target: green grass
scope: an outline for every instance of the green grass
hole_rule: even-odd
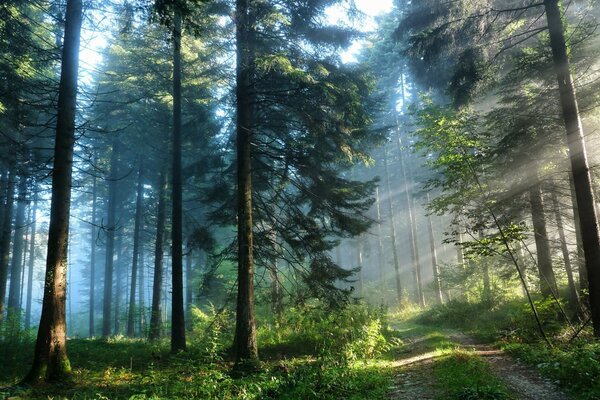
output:
[[[505,350],[539,370],[542,375],[551,379],[565,388],[567,392],[581,400],[595,400],[600,398],[600,342],[592,340],[583,339],[570,344],[560,344],[551,348],[545,345],[539,344],[509,343],[504,346]]]
[[[435,328],[445,327],[459,329],[483,341],[494,342],[506,350],[512,355],[534,367],[545,377],[551,380],[578,399],[585,400],[600,399],[600,342],[593,338],[589,329],[585,330],[577,341],[570,343],[565,341],[572,333],[558,313],[556,305],[549,301],[540,301],[536,302],[544,328],[553,344],[552,348],[541,340],[530,309],[525,300],[513,300],[493,305],[453,302],[427,310],[415,319],[418,323]]]
[[[80,339],[68,340],[68,353],[73,367],[74,379],[71,385],[55,385],[38,388],[18,388],[0,389],[0,397],[17,396],[22,399],[108,399],[112,400],[123,399],[216,399],[290,399],[384,399],[393,375],[391,364],[384,357],[386,350],[393,346],[388,344],[379,315],[360,305],[337,313],[334,317],[325,310],[291,310],[279,329],[266,322],[259,328],[262,361],[260,371],[238,378],[231,375],[233,364],[228,355],[227,347],[231,342],[230,322],[219,316],[201,317],[190,337],[188,352],[170,355],[168,340],[153,344],[141,340],[118,338],[108,341]],[[32,359],[33,340],[25,336],[22,340],[14,337],[0,342],[0,387],[12,386],[26,374]]]
[[[500,380],[492,373],[488,364],[479,357],[473,353],[461,350],[452,350],[436,362],[433,368],[435,380],[440,400],[469,400],[473,399],[488,400],[507,400],[512,398]]]

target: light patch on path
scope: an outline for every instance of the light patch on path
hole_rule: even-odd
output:
[[[480,344],[472,338],[458,332],[453,332],[447,335],[452,342],[456,342],[456,348],[472,352],[488,363],[493,373],[502,380],[515,399],[522,400],[570,400],[554,383],[544,379],[534,370],[517,361],[502,351],[491,346]],[[390,388],[389,399],[400,400],[433,400],[437,398],[433,373],[433,367],[437,358],[443,356],[444,352],[434,351],[426,351],[419,354],[413,354],[418,350],[418,343],[422,341],[422,337],[413,337],[410,342],[407,357],[401,357],[392,364],[399,371],[394,380],[394,385]]]

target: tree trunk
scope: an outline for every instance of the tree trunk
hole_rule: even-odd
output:
[[[117,167],[120,149],[120,143],[117,137],[113,142],[110,165],[111,170],[109,178],[108,199],[108,210],[106,234],[107,240],[106,245],[103,299],[103,311],[102,336],[105,340],[112,334],[112,310],[113,288],[114,251],[116,224],[117,192],[117,184],[118,174]]]
[[[563,225],[561,211],[556,191],[552,191],[552,200],[560,243],[563,258],[568,281],[569,295],[568,300],[571,309],[581,315],[581,306],[577,289],[575,285],[570,257]]]
[[[185,286],[186,306],[185,308],[186,312],[186,326],[188,330],[192,330],[191,319],[191,313],[193,302],[193,280],[192,255],[192,251],[189,247],[186,256],[186,268],[185,274],[186,282]]]
[[[24,235],[27,229],[25,220],[27,201],[27,178],[23,174],[19,179],[17,206],[15,221],[13,247],[11,265],[11,275],[7,308],[7,319],[19,318],[20,312],[20,299],[22,284],[21,277],[23,256],[24,240]]]
[[[592,323],[595,336],[600,337],[600,239],[598,229],[598,219],[596,214],[592,180],[587,157],[587,152],[572,78],[564,33],[564,28],[558,0],[544,0],[545,7],[555,71],[557,75],[563,119],[565,123],[577,202],[579,214],[587,275],[589,283],[589,300],[592,317]]]
[[[159,179],[159,191],[158,196],[159,200],[157,212],[156,233],[154,259],[154,273],[152,298],[151,315],[149,331],[149,340],[155,340],[161,337],[162,317],[162,305],[161,296],[162,292],[163,272],[164,265],[163,260],[164,250],[163,246],[165,225],[166,191],[166,172],[161,172]]]
[[[393,209],[391,186],[388,166],[386,145],[383,149],[384,159],[384,170],[386,182],[386,191],[388,195],[388,211],[390,219],[390,227],[391,241],[394,265],[396,286],[397,298],[398,305],[400,305],[402,301],[402,290],[400,274],[400,265],[397,248],[395,221]]]
[[[12,227],[12,214],[14,202],[15,176],[14,169],[11,168],[7,173],[6,202],[4,206],[1,237],[0,238],[0,321],[1,323],[4,315],[5,302],[7,285],[7,279],[10,256],[10,247]]]
[[[379,270],[379,285],[381,288],[383,298],[384,285],[385,285],[384,277],[384,273],[385,263],[384,256],[383,239],[381,226],[382,222],[381,217],[380,203],[379,190],[379,185],[376,188],[376,196],[377,226],[377,235]]]
[[[31,325],[32,292],[33,272],[34,268],[35,258],[36,225],[37,213],[38,194],[35,186],[33,186],[32,191],[34,192],[33,207],[31,221],[31,234],[29,246],[29,258],[27,288],[25,319],[25,324],[24,326],[27,331]]]
[[[541,292],[544,297],[550,296],[554,293],[557,294],[556,281],[552,265],[552,261],[546,226],[545,213],[542,192],[541,184],[537,182],[529,191],[529,197],[531,208],[533,228],[535,237],[537,260],[537,264],[539,275]]]
[[[123,296],[123,274],[124,270],[123,259],[123,236],[121,231],[116,238],[115,252],[116,256],[115,267],[116,282],[115,286],[114,305],[114,334],[120,334],[121,332],[120,325],[121,311],[120,307]],[[115,235],[117,233],[115,230]]]
[[[244,364],[255,365],[258,360],[258,354],[254,305],[254,281],[253,236],[252,207],[252,138],[254,121],[252,90],[252,77],[255,66],[255,51],[254,12],[251,0],[236,0],[236,38],[237,50],[236,83],[237,116],[236,127],[237,173],[237,212],[238,216],[237,225],[238,255],[238,285],[236,319],[236,325],[234,343],[236,358],[236,365],[242,368]]]
[[[172,196],[172,249],[171,253],[172,259],[172,276],[171,351],[175,353],[186,349],[184,305],[183,283],[182,224],[182,182],[181,159],[182,146],[181,131],[181,33],[181,14],[177,8],[175,14],[173,36],[174,43],[173,62],[173,147]]]
[[[359,268],[358,274],[358,278],[359,288],[358,293],[361,298],[364,297],[364,288],[363,265],[363,261],[362,244],[361,242],[362,236],[361,234],[355,242],[357,268]]]
[[[587,294],[588,296],[589,287],[585,262],[585,256],[583,248],[583,243],[581,229],[580,218],[578,209],[573,177],[572,173],[569,171],[569,181],[572,205],[574,226],[577,246],[577,265],[579,276],[579,291],[582,305],[588,303]]]
[[[97,178],[95,174],[93,177],[92,196],[92,216],[90,250],[90,270],[89,293],[89,337],[91,338],[95,336],[95,323],[94,319],[95,309],[95,300],[96,260],[96,222],[97,200]]]
[[[138,322],[139,324],[139,330],[140,336],[144,336],[144,332],[146,321],[146,312],[145,307],[146,301],[145,296],[145,275],[146,273],[144,251],[144,240],[139,239],[141,240],[140,246],[139,257],[139,267],[140,271],[139,276],[139,284],[138,301],[140,313]],[[140,227],[141,232],[143,232],[143,220],[142,222],[142,227]]]
[[[71,369],[66,350],[66,331],[65,310],[67,262],[73,155],[79,52],[80,33],[83,14],[81,0],[67,0],[65,30],[59,90],[54,163],[52,173],[52,190],[45,283],[41,318],[35,348],[33,366],[24,381],[30,383],[37,383],[45,381],[63,381],[71,375]]]
[[[411,252],[411,257],[413,269],[413,276],[417,298],[418,301],[421,307],[425,307],[425,301],[421,273],[419,252],[417,238],[417,231],[416,216],[414,202],[414,198],[411,194],[409,188],[409,177],[412,182],[412,173],[407,173],[407,169],[404,162],[404,158],[402,154],[402,148],[403,148],[400,135],[398,133],[398,138],[397,140],[400,162],[404,184],[404,192],[405,192],[407,208],[409,213],[409,222],[410,226],[409,233],[409,240]]]
[[[431,258],[433,273],[433,287],[436,300],[439,304],[443,304],[443,299],[441,287],[441,283],[439,273],[439,268],[435,243],[432,220],[431,215],[428,215],[428,231],[429,237]],[[430,203],[430,197],[428,192],[427,195],[427,202]]]
[[[140,231],[143,215],[142,205],[143,199],[143,166],[140,160],[138,175],[138,178],[136,204],[134,227],[132,266],[128,312],[127,331],[127,336],[131,337],[135,336],[135,316],[137,312],[135,303],[136,287],[137,283],[138,263],[140,240]]]

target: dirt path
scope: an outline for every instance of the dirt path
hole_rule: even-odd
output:
[[[522,400],[569,400],[569,398],[552,383],[540,377],[536,371],[522,364],[500,350],[488,345],[484,345],[461,333],[447,331],[445,335],[448,341],[444,343],[446,349],[450,343],[454,347],[474,352],[490,365],[492,372],[502,380],[515,399]],[[394,365],[398,370],[394,385],[390,390],[389,398],[396,400],[434,400],[438,394],[435,390],[433,368],[439,355],[436,350],[435,343],[428,344],[424,336],[418,335],[414,336],[407,332],[406,345],[406,351],[399,355]]]

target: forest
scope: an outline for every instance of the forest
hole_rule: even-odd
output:
[[[600,399],[600,234],[597,193],[600,183],[600,6],[598,0],[4,0],[0,2],[0,399],[154,399],[342,399],[537,400]]]

